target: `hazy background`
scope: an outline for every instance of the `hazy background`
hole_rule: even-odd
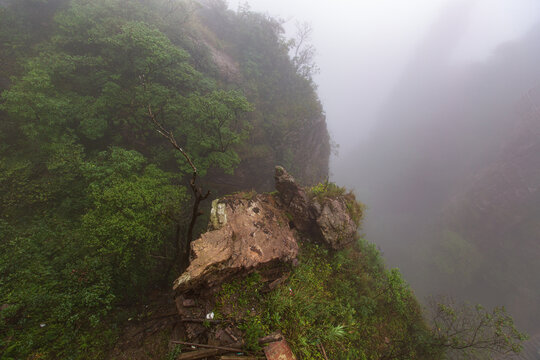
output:
[[[331,179],[352,189],[369,208],[364,229],[368,239],[380,247],[389,265],[399,267],[421,298],[430,294],[443,294],[492,306],[506,305],[521,327],[534,334],[540,331],[540,162],[540,0],[424,0],[314,1],[250,0],[251,9],[282,18],[288,37],[294,37],[296,22],[308,22],[313,26],[312,42],[316,49],[320,72],[315,78],[331,134],[340,149],[331,162]],[[230,1],[230,8],[237,9],[238,2]]]
[[[296,23],[308,22],[313,28],[312,42],[317,50],[316,61],[322,71],[314,78],[319,87],[319,94],[327,114],[328,125],[334,139],[340,146],[340,154],[346,154],[360,141],[366,138],[376,121],[378,112],[421,42],[429,33],[431,27],[442,19],[450,6],[461,6],[466,17],[463,22],[455,25],[455,31],[462,33],[459,43],[452,51],[451,61],[468,62],[485,60],[498,45],[523,35],[540,17],[540,2],[536,0],[413,0],[409,1],[391,0],[261,0],[240,1],[229,0],[230,9],[236,10],[239,4],[249,4],[250,8],[284,20],[284,27],[289,37],[294,37]]]

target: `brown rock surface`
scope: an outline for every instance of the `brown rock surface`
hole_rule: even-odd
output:
[[[296,360],[296,358],[288,344],[285,340],[282,340],[277,342],[273,342],[267,345],[264,349],[265,356],[269,360]]]
[[[245,193],[218,200],[213,203],[213,219],[211,228],[215,229],[204,234],[192,243],[192,260],[189,267],[174,283],[173,289],[179,292],[199,288],[211,288],[238,274],[245,275],[256,269],[279,267],[284,263],[290,262],[297,256],[298,246],[283,211],[277,208],[274,198],[270,195],[253,195]]]
[[[293,217],[295,226],[303,232],[311,232],[313,229],[313,222],[315,218],[311,216],[309,211],[310,205],[308,196],[304,188],[298,185],[293,177],[281,166],[276,166],[274,178],[275,178],[275,187],[284,206],[289,215]]]

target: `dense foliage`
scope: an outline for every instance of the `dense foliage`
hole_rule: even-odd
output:
[[[228,10],[220,1],[204,7],[182,1],[92,0],[24,0],[0,2],[0,300],[0,356],[4,359],[37,358],[102,358],[116,335],[116,308],[139,301],[153,288],[170,286],[170,280],[181,268],[180,255],[184,250],[191,195],[186,186],[192,169],[155,130],[149,114],[153,113],[163,127],[173,132],[179,144],[187,150],[206,184],[246,167],[246,160],[255,159],[255,170],[271,172],[276,161],[284,161],[296,147],[307,153],[313,145],[291,141],[293,129],[297,137],[310,120],[321,123],[322,111],[310,80],[295,72],[278,22],[245,10],[241,15]],[[306,169],[313,168],[319,178],[326,176],[328,153],[314,163],[300,159],[287,160],[292,170],[308,179]],[[216,50],[220,56],[237,56],[239,78],[229,79],[214,58]],[[244,172],[244,182],[256,188],[256,171]],[[327,129],[322,117],[321,146],[328,147]],[[211,29],[204,23],[222,23],[222,29]],[[267,170],[259,159],[267,157],[271,160]],[[227,33],[228,39],[219,40],[216,32]]]
[[[255,274],[244,280],[237,280],[224,286],[219,296],[218,306],[218,317],[225,313],[236,320],[245,319],[243,327],[247,340],[278,330],[282,332],[290,343],[295,354],[302,359],[323,359],[323,349],[330,359],[433,359],[441,356],[443,350],[433,345],[430,330],[423,320],[421,310],[412,292],[397,270],[386,270],[377,249],[361,239],[353,248],[334,253],[315,245],[303,244],[298,267],[294,268],[291,276],[285,284],[269,294],[261,294],[262,284],[259,276]],[[231,312],[227,305],[232,303],[235,308]],[[256,348],[258,343],[254,340],[250,345]],[[256,311],[244,311],[252,308]]]

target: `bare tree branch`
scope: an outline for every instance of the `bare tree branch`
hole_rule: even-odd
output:
[[[152,123],[157,133],[169,141],[169,142],[175,149],[179,151],[188,163],[193,171],[189,184],[194,196],[194,200],[191,217],[187,232],[186,243],[184,249],[184,254],[187,261],[189,258],[189,253],[190,245],[193,239],[193,232],[197,218],[204,214],[199,209],[200,203],[204,200],[208,198],[210,194],[209,190],[205,193],[201,187],[196,182],[198,174],[197,169],[188,153],[177,143],[172,130],[167,130],[161,122],[157,118],[153,111],[150,102],[147,105],[148,116]],[[139,78],[143,86],[144,91],[146,91],[146,84],[144,75],[140,75]],[[177,233],[177,240],[179,235]]]

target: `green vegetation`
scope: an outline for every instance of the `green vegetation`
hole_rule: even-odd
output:
[[[220,0],[203,9],[189,2],[121,0],[9,0],[0,2],[0,241],[0,358],[5,359],[63,359],[104,358],[124,318],[120,309],[142,301],[151,290],[170,287],[171,280],[183,267],[192,194],[186,187],[192,170],[186,161],[156,130],[150,114],[169,131],[192,158],[202,182],[211,183],[244,165],[242,182],[259,186],[258,175],[269,179],[275,163],[287,160],[296,175],[318,181],[327,170],[328,156],[318,156],[316,162],[285,154],[310,154],[310,145],[302,142],[303,132],[323,115],[311,81],[295,70],[280,24],[267,17],[249,12],[233,13]],[[232,60],[235,76],[231,77],[218,66],[213,54]],[[329,144],[324,121],[319,136],[323,148]]]
[[[223,286],[216,306],[219,315],[243,322],[242,329],[251,349],[257,349],[258,344],[253,341],[272,331],[280,330],[290,343],[295,354],[303,359],[324,359],[321,350],[321,345],[331,359],[432,359],[441,353],[439,349],[432,347],[430,330],[424,322],[419,305],[397,270],[385,270],[378,251],[371,245],[362,240],[353,248],[333,254],[318,245],[303,244],[298,266],[294,268],[288,281],[270,293],[263,293],[259,274],[254,274],[243,280],[236,280]]]
[[[171,281],[186,265],[182,260],[190,239],[188,226],[193,196],[186,188],[193,169],[157,130],[167,129],[195,163],[201,182],[216,192],[241,190],[220,184],[234,173],[242,187],[265,190],[276,162],[285,166],[302,182],[313,183],[325,178],[328,170],[329,140],[322,108],[317,98],[311,78],[310,47],[291,60],[287,52],[296,44],[285,39],[280,22],[244,8],[232,13],[221,0],[199,7],[190,2],[151,0],[5,0],[0,2],[0,317],[0,358],[7,359],[105,359],[131,309],[155,290],[170,289]],[[375,248],[361,241],[354,248],[334,253],[310,244],[303,245],[299,263],[286,283],[266,294],[258,274],[224,285],[217,299],[216,315],[238,319],[248,350],[259,350],[258,338],[274,330],[282,330],[301,359],[321,359],[323,346],[331,359],[411,359],[436,358],[447,343],[435,337],[424,322],[418,304],[397,270],[386,271]],[[360,225],[364,209],[351,194],[329,182],[312,187],[311,195],[322,201],[341,195],[356,224]],[[167,355],[173,359],[180,350],[179,346]],[[245,194],[248,199],[257,195],[254,191]]]
[[[508,315],[503,307],[495,308],[490,312],[480,305],[472,306],[468,304],[458,304],[448,298],[441,301],[432,300],[431,311],[432,327],[436,346],[446,350],[448,358],[487,359],[494,353],[505,354],[515,354],[521,352],[523,342],[529,337],[516,329],[512,318]]]
[[[333,253],[320,246],[308,243],[302,245],[298,266],[290,269],[290,277],[280,287],[268,292],[258,273],[224,284],[216,297],[216,313],[218,317],[233,320],[243,332],[247,350],[260,350],[257,339],[276,331],[281,332],[290,344],[295,354],[301,359],[324,359],[323,351],[331,359],[458,359],[490,359],[495,354],[515,354],[521,351],[522,343],[527,337],[515,328],[512,319],[501,307],[489,312],[479,305],[457,304],[447,300],[433,301],[429,309],[431,314],[424,313],[412,292],[397,269],[387,270],[375,246],[360,239],[352,248]]]
[[[319,201],[323,201],[326,197],[333,198],[346,194],[346,189],[335,184],[336,183],[325,181],[327,182],[317,184],[310,188],[309,193],[311,197],[316,197]]]

